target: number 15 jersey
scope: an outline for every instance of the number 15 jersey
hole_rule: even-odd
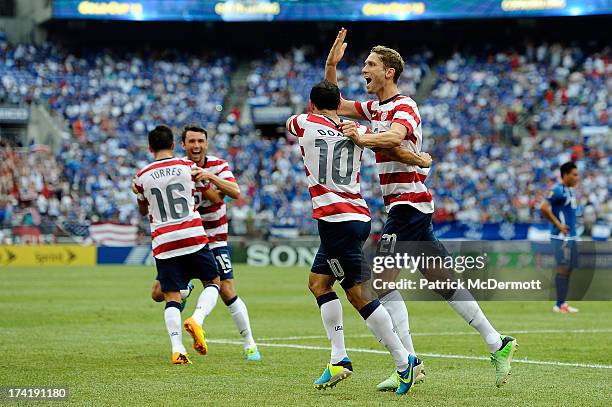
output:
[[[355,145],[353,141],[345,137],[337,127],[335,122],[326,116],[315,114],[303,114],[291,117],[288,121],[288,130],[290,134],[298,137],[300,148],[305,167],[313,209],[313,218],[331,222],[358,221],[367,222],[371,220],[370,213],[366,203],[360,194],[359,175],[361,165],[363,149]],[[358,130],[361,135],[369,131],[366,127],[358,125]]]
[[[139,192],[139,200],[148,203],[151,228],[152,248],[154,257],[160,259],[166,259],[197,252],[209,242],[199,214],[195,208],[194,196],[195,184],[191,171],[197,165],[191,161],[175,158],[167,158],[150,163],[138,172],[135,181],[136,187]]]

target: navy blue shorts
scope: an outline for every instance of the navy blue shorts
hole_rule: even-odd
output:
[[[371,275],[370,268],[364,257],[362,248],[369,235],[371,227],[371,222],[354,221],[336,222],[329,222],[318,220],[318,227],[321,243],[311,269],[312,273],[334,276],[345,290],[370,279]]]
[[[213,280],[218,276],[217,265],[210,249],[207,245],[198,251],[187,255],[179,256],[167,259],[155,259],[157,271],[157,278],[160,282],[162,292],[176,292],[186,288],[190,280],[194,279],[198,279],[203,282]]]
[[[551,243],[553,247],[554,254],[556,262],[558,267],[566,267],[570,269],[573,269],[577,267],[578,254],[577,247],[577,240],[551,239]]]
[[[424,254],[427,256],[436,256],[445,257],[450,255],[444,246],[434,235],[432,223],[432,214],[427,214],[422,212],[410,205],[407,204],[395,205],[389,212],[387,220],[384,225],[377,253],[382,254],[399,252],[403,253],[406,252],[410,255],[417,256]]]
[[[233,272],[233,268],[231,262],[230,252],[228,246],[222,246],[211,249],[216,261],[221,281],[222,280],[234,279]]]

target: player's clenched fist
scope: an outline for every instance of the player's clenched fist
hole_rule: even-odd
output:
[[[327,58],[326,64],[329,65],[335,66],[339,63],[343,56],[347,46],[347,43],[344,41],[346,37],[347,31],[345,28],[341,28],[334,42]]]
[[[354,122],[349,121],[345,121],[340,123],[340,127],[343,134],[345,136],[349,138],[355,142],[355,144],[360,145],[359,140],[360,136],[358,131],[357,124]]]
[[[430,154],[425,152],[423,152],[419,153],[419,155],[422,160],[422,164],[421,162],[420,166],[426,168],[431,167],[433,160],[432,162],[432,158]]]
[[[203,181],[208,180],[211,174],[203,169],[199,167],[197,167],[192,169],[192,174],[196,182],[197,181]]]

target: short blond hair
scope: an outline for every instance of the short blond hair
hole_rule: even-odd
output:
[[[380,56],[382,62],[385,69],[392,68],[395,70],[394,77],[394,83],[397,83],[403,71],[404,67],[404,61],[400,54],[395,50],[385,46],[379,45],[371,48],[371,53],[375,53]]]

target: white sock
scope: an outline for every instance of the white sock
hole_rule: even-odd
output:
[[[217,300],[219,296],[219,289],[217,285],[209,285],[204,288],[198,299],[197,305],[193,315],[194,320],[200,325],[202,325],[204,320],[210,313],[214,308],[216,304]]]
[[[368,327],[378,340],[380,342],[384,345],[391,354],[395,362],[398,371],[402,372],[406,370],[409,364],[409,354],[402,344],[399,338],[393,329],[393,324],[390,315],[383,306],[377,306],[365,321]]]
[[[476,301],[467,289],[460,289],[456,291],[448,302],[451,307],[471,326],[475,328],[480,334],[489,348],[490,352],[495,352],[501,347],[502,341],[499,332],[496,331],[487,319]]]
[[[393,326],[403,345],[410,354],[416,355],[410,332],[408,311],[404,300],[398,290],[392,290],[384,296],[380,298],[380,302],[385,308],[389,314],[392,320]]]
[[[183,354],[187,353],[185,348],[182,342],[182,333],[181,314],[179,309],[173,306],[165,309],[164,314],[165,323],[169,334],[172,346],[172,352],[179,352]]]
[[[236,298],[228,307],[228,308],[241,336],[242,336],[244,343],[244,348],[248,349],[256,346],[254,339],[253,339],[248,312],[245,304],[240,297],[236,297]]]
[[[343,323],[342,306],[339,298],[325,303],[320,306],[321,317],[327,334],[327,336],[331,343],[331,353],[330,362],[331,364],[338,363],[346,357],[348,357],[345,346],[343,328]]]

